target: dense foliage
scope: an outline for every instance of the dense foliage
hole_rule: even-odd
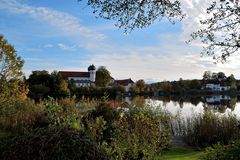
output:
[[[96,72],[96,78],[95,82],[96,86],[101,87],[107,87],[110,82],[112,79],[112,78],[109,71],[103,66],[102,66],[98,68]]]
[[[104,150],[96,142],[92,140],[87,136],[77,130],[67,128],[55,127],[48,128],[43,128],[37,129],[23,135],[19,135],[10,141],[6,144],[5,143],[4,149],[0,157],[3,160],[43,160],[41,159],[50,160],[77,160],[81,159],[96,160],[96,159],[103,160],[107,160],[109,159]]]
[[[57,159],[74,159],[73,157],[79,158],[96,159],[101,159],[101,157],[110,157],[106,159],[149,159],[161,153],[163,149],[168,148],[170,144],[170,130],[169,122],[170,116],[162,111],[145,106],[140,107],[134,106],[127,108],[122,108],[121,105],[115,105],[103,99],[101,103],[82,101],[76,103],[74,99],[67,99],[55,100],[51,98],[36,104],[32,101],[25,101],[6,104],[8,108],[0,118],[0,125],[3,130],[13,133],[13,138],[1,144],[2,159],[36,159],[41,157],[45,159],[49,159],[53,157]],[[12,153],[10,157],[8,153]]]
[[[240,147],[240,141],[238,140],[228,145],[224,145],[218,144],[212,146],[214,147],[208,147],[205,151],[202,157],[200,158],[203,160],[227,160],[225,159],[232,160],[239,160],[240,158],[240,153],[239,155]]]
[[[129,0],[124,1],[118,0],[114,1],[108,0],[101,0],[97,1],[91,0],[87,0],[87,4],[93,8],[93,13],[102,18],[108,19],[112,19],[117,21],[116,25],[121,28],[125,28],[125,32],[130,31],[131,31],[135,28],[141,28],[146,27],[150,25],[156,21],[158,21],[164,18],[167,18],[170,22],[174,22],[174,20],[183,18],[183,16],[182,12],[180,8],[180,2],[178,1],[161,0],[155,1],[157,0],[145,0],[141,1]],[[83,0],[78,0],[81,1]]]
[[[46,98],[49,96],[56,98],[66,97],[70,95],[70,90],[68,87],[68,82],[62,78],[62,77],[57,71],[53,71],[50,75],[48,72],[48,71],[43,70],[41,71],[32,71],[32,73],[27,80],[27,81],[29,85],[29,96],[34,99],[39,99]],[[71,89],[73,88],[72,86]]]
[[[76,96],[78,97],[85,96],[89,96],[94,97],[92,96],[100,97],[105,95],[103,94],[105,94],[109,95],[113,97],[119,94],[120,95],[121,93],[125,93],[125,88],[122,86],[118,86],[102,87],[96,87],[92,86],[90,87],[85,87],[77,88],[76,91]]]
[[[26,99],[26,95],[28,91],[27,87],[23,80],[23,74],[22,69],[24,61],[18,56],[16,51],[12,45],[8,43],[8,42],[4,37],[3,35],[0,35],[0,103],[8,101],[11,97],[23,99]]]
[[[142,108],[136,107],[131,107],[128,109],[120,108],[117,110],[111,107],[111,105],[100,105],[94,110],[88,116],[87,121],[85,118],[85,125],[90,135],[101,144],[104,146],[108,154],[114,159],[151,159],[158,154],[164,149],[169,147],[170,143],[170,127],[168,123],[170,118],[169,115],[159,111],[150,109],[146,106]]]

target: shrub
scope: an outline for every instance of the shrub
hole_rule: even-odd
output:
[[[108,151],[116,159],[153,159],[156,155],[161,153],[162,150],[168,148],[170,144],[170,128],[168,124],[169,117],[164,113],[152,109],[145,106],[144,108],[140,108],[136,107],[131,108],[126,112],[120,112],[120,119],[114,123],[115,129],[110,147]]]
[[[62,107],[68,109],[72,109],[76,108],[76,97],[74,96],[70,98],[62,98],[59,100],[58,101],[59,105],[64,106]]]
[[[232,160],[239,160],[240,158],[240,153],[239,155],[240,149],[240,142],[239,140],[235,142],[230,143],[232,144],[226,145],[216,144],[211,147],[206,148],[206,149],[202,157],[200,158],[203,160],[227,160],[225,159]]]
[[[82,118],[82,123],[84,124],[87,134],[91,135],[91,137],[100,143],[102,143],[105,141],[109,142],[109,141],[112,137],[113,129],[114,131],[113,124],[115,123],[113,122],[118,120],[118,114],[117,110],[110,105],[111,104],[101,103],[93,110],[87,114]]]
[[[41,159],[48,160],[77,160],[81,159],[94,160],[105,160],[109,159],[103,149],[95,142],[90,139],[85,135],[79,131],[67,128],[52,127],[50,128],[45,128],[37,129],[27,134],[22,135],[18,136],[13,139],[3,147],[1,152],[0,158],[3,160],[43,160]]]
[[[151,159],[163,149],[167,148],[170,143],[170,128],[168,124],[169,120],[169,116],[161,112],[146,106],[144,107],[131,107],[128,109],[120,108],[116,109],[108,104],[102,104],[89,114],[87,118],[85,116],[84,121],[85,126],[88,133],[92,135],[94,139],[98,142],[104,147],[108,154],[112,159],[127,159],[131,160],[138,159]]]
[[[59,101],[63,104],[61,106],[58,102],[52,98],[50,98],[45,102],[44,102],[42,106],[43,108],[45,117],[49,125],[58,126],[65,126],[77,129],[81,129],[81,114],[79,110],[76,106],[73,106],[73,102],[67,100],[65,101],[63,100]]]
[[[14,132],[19,131],[21,132],[22,131],[28,130],[34,128],[40,120],[41,120],[43,111],[40,106],[35,104],[33,101],[27,100],[14,100],[12,101],[7,102],[9,103],[4,103],[4,107],[1,108],[0,117],[0,124],[1,128],[14,131]]]

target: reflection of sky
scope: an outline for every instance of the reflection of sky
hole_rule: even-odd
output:
[[[239,119],[240,117],[240,102],[239,102],[237,103],[236,104],[236,105],[234,109],[234,110],[229,109],[231,108],[227,108],[224,114],[229,114],[230,113],[235,114]]]
[[[168,103],[164,103],[164,102],[160,100],[146,99],[146,104],[150,105],[151,106],[159,107],[169,112],[174,116],[178,114],[182,115],[182,116],[187,118],[193,116],[193,115],[197,115],[201,113],[203,113],[204,110],[203,103],[201,102],[197,105],[196,106],[190,103],[184,102],[183,105],[180,106],[180,104],[175,102],[171,101]],[[240,103],[238,102],[235,107],[234,110],[232,110],[229,108],[228,107],[224,113],[222,113],[218,112],[219,115],[223,115],[234,114],[239,118],[240,118]]]

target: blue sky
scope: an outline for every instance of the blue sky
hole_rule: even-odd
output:
[[[237,57],[231,58],[227,64],[219,64],[215,65],[210,57],[200,57],[201,45],[196,42],[190,46],[184,42],[189,39],[190,33],[199,27],[199,19],[204,16],[205,7],[209,5],[209,1],[205,0],[200,1],[198,0],[181,0],[184,10],[188,15],[183,21],[173,25],[165,20],[158,22],[147,28],[143,29],[136,29],[132,33],[125,35],[123,30],[114,26],[114,21],[112,21],[96,18],[84,1],[80,3],[76,0],[0,0],[0,31],[10,43],[14,45],[20,56],[25,60],[24,71],[27,77],[33,70],[47,70],[50,72],[54,70],[63,70],[86,71],[89,64],[95,64],[97,67],[105,65],[115,79],[132,78],[133,80],[144,79],[149,82],[167,80],[176,80],[182,77],[183,79],[196,78],[201,78],[204,71],[209,70],[217,72],[224,71],[228,75],[232,72],[236,77],[240,77],[238,72],[239,64],[238,66],[239,58]]]

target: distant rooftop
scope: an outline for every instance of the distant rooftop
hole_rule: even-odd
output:
[[[84,72],[70,71],[59,71],[59,72],[62,76],[63,78],[74,77],[90,77],[90,73],[88,72]]]
[[[131,78],[127,79],[119,80],[115,80],[114,83],[117,84],[121,85],[126,86],[131,83],[133,83],[135,82],[131,80]]]

